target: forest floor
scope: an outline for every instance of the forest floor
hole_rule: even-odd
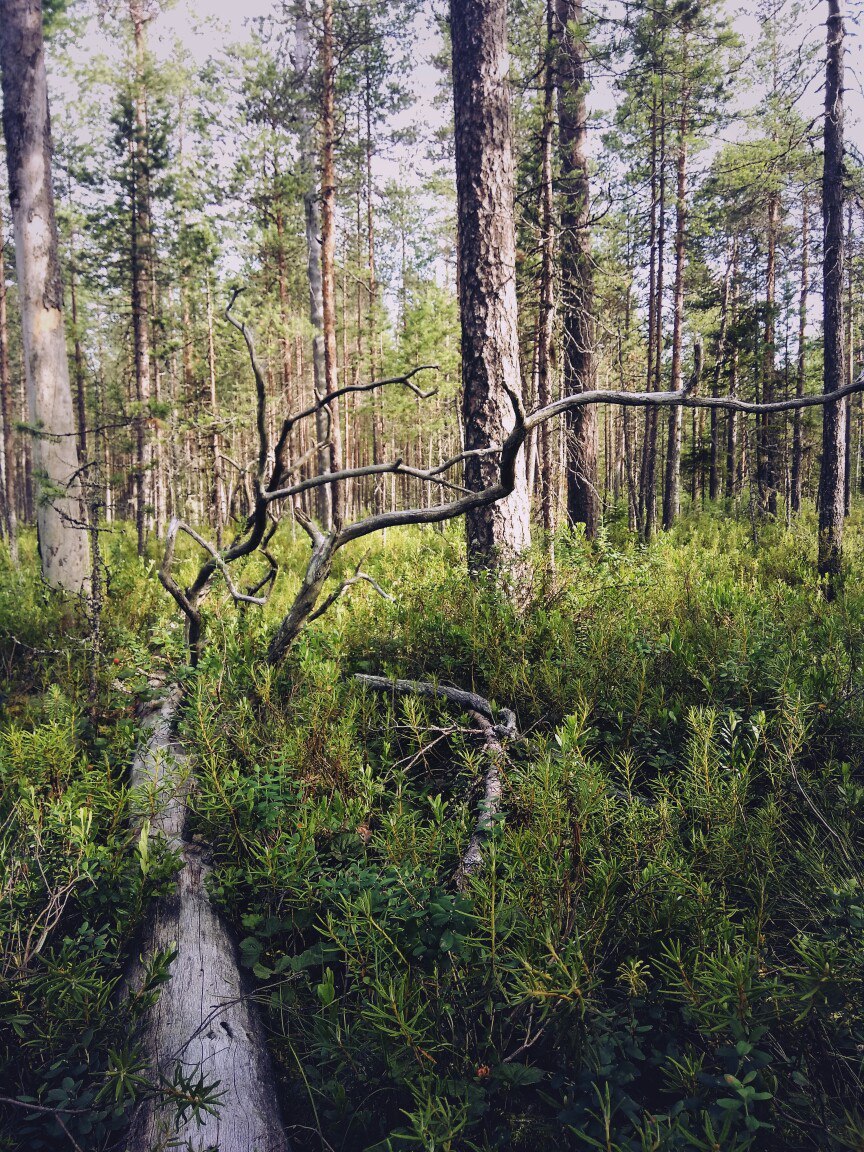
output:
[[[175,608],[124,534],[106,536],[110,575],[97,699],[89,699],[87,622],[41,587],[31,539],[16,572],[0,557],[0,653],[5,681],[0,716],[0,1098],[0,1150],[118,1147],[135,1098],[150,1090],[134,1041],[135,1026],[170,971],[170,956],[151,958],[149,983],[131,999],[120,991],[150,901],[171,889],[178,860],[156,837],[130,831],[129,768],[138,737],[137,702],[153,693],[153,674],[187,689],[180,734],[193,757],[192,833],[212,854],[211,896],[230,926],[264,1018],[296,1152],[420,1149],[864,1149],[864,852],[864,527],[849,526],[845,587],[829,605],[814,575],[814,524],[752,526],[708,511],[643,550],[615,524],[592,546],[573,536],[557,540],[555,570],[538,554],[526,605],[515,609],[490,586],[468,581],[458,532],[392,531],[363,565],[395,598],[391,604],[361,584],[302,636],[281,669],[266,666],[266,639],[289,600],[303,542],[283,544],[280,579],[268,609],[237,610],[218,593],[210,603],[207,652],[198,671],[188,670]],[[488,758],[468,717],[448,703],[372,693],[352,678],[356,671],[431,680],[474,691],[515,712],[520,736],[507,745],[501,815],[484,848],[484,864],[461,891],[453,879],[475,825]],[[208,1105],[187,1082],[161,1086],[186,1112]],[[336,578],[361,558],[346,549]]]

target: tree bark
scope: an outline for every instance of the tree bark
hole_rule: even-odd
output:
[[[323,29],[319,52],[322,79],[321,162],[321,268],[324,348],[325,392],[331,396],[337,389],[337,357],[335,291],[335,199],[336,193],[334,155],[335,133],[335,74],[333,28],[333,0],[324,0],[322,13]],[[335,472],[342,468],[342,444],[338,401],[334,401],[330,406],[330,467]],[[344,514],[344,491],[338,484],[331,487],[332,514],[334,522],[341,522]]]
[[[208,446],[211,468],[211,496],[213,507],[213,517],[217,543],[217,547],[222,548],[222,539],[227,517],[227,511],[225,506],[221,448],[218,423],[219,413],[217,390],[213,308],[210,281],[210,274],[208,269],[205,286],[206,294],[208,354],[208,390],[205,402],[209,413],[211,426]]]
[[[149,834],[164,837],[181,861],[175,892],[157,899],[142,945],[145,956],[176,949],[169,977],[144,1022],[140,1040],[150,1071],[159,1073],[170,1082],[178,1063],[187,1075],[200,1073],[208,1084],[218,1081],[219,1098],[214,1113],[202,1112],[200,1124],[192,1115],[175,1124],[177,1109],[171,1101],[162,1109],[155,1100],[145,1099],[134,1111],[125,1152],[145,1152],[178,1145],[192,1152],[289,1152],[278,1111],[276,1089],[264,1031],[238,968],[234,944],[227,929],[211,903],[206,883],[210,870],[203,848],[186,837],[187,796],[189,789],[187,754],[171,732],[179,692],[175,690],[144,723],[144,739],[133,764],[132,783],[143,795],[159,797],[156,812],[150,818]],[[129,978],[133,988],[140,984],[143,966],[137,962]]]
[[[51,138],[42,31],[42,9],[38,0],[4,0],[0,30],[0,64],[2,68],[3,120],[14,231],[29,418],[36,431],[32,438],[33,467],[39,490],[37,516],[42,572],[49,585],[78,593],[89,586],[90,552],[82,494],[67,354],[56,220],[51,175]]]
[[[315,174],[315,152],[311,119],[309,109],[303,100],[300,112],[300,162],[304,187],[303,193],[307,252],[307,275],[309,286],[309,313],[313,334],[312,358],[314,391],[316,396],[324,396],[326,387],[324,320],[321,249],[321,214],[318,184]],[[298,0],[295,27],[295,66],[299,82],[309,93],[309,73],[311,65],[311,51],[308,0]],[[326,528],[330,526],[332,519],[331,492],[329,486],[321,486],[316,493],[316,512],[318,521]],[[327,420],[324,411],[316,413],[315,433],[318,444],[323,445],[327,437]],[[330,471],[330,454],[327,446],[319,450],[317,465],[319,473]]]
[[[4,232],[3,213],[0,209],[0,419],[2,423],[2,443],[4,490],[4,519],[11,558],[14,564],[18,564],[16,466],[13,433],[14,418],[13,409],[11,368],[9,352]]]
[[[514,404],[522,405],[515,278],[514,177],[509,99],[506,15],[504,0],[451,0],[450,11],[453,65],[458,234],[459,291],[462,339],[463,418],[466,450],[474,451],[502,445],[515,425]],[[472,510],[466,518],[469,567],[472,571],[506,569],[530,544],[529,500],[523,450],[516,461],[516,485],[506,500]],[[477,489],[494,482],[499,470],[495,458],[471,456],[465,464],[466,486]]]
[[[148,137],[149,133],[145,85],[146,59],[146,26],[149,16],[144,10],[140,0],[130,0],[129,11],[133,26],[135,51],[134,120],[131,147],[132,180],[131,271],[131,293],[136,411],[135,422],[135,514],[138,554],[143,555],[146,547],[148,496],[151,479],[151,452],[147,434],[148,417],[147,410],[151,395],[150,336],[149,300],[150,296],[151,229],[150,218]]]
[[[581,29],[584,17],[582,0],[556,0],[558,50],[559,146],[561,161],[561,301],[563,336],[563,393],[572,394],[593,388],[594,357],[593,272],[589,219],[590,189],[587,126],[585,50]],[[567,505],[570,524],[583,523],[587,538],[595,537],[600,517],[600,500],[597,488],[598,425],[596,408],[589,406],[576,409],[567,415]]]
[[[731,288],[737,257],[737,237],[732,237],[729,260],[724,278],[721,297],[720,331],[718,337],[712,391],[712,396],[720,396],[720,383],[726,361],[726,350],[728,334]],[[709,499],[713,502],[720,497],[720,483],[719,460],[720,455],[719,432],[719,412],[712,408],[710,418],[710,454],[709,477]]]
[[[772,193],[768,199],[767,220],[766,306],[764,337],[762,353],[762,401],[770,404],[775,398],[775,330],[776,308],[776,248],[780,209],[780,194]],[[758,458],[758,484],[761,503],[770,515],[777,515],[777,462],[778,452],[776,422],[771,413],[763,413],[758,422],[757,450]]]
[[[826,77],[825,84],[824,157],[822,192],[823,231],[823,315],[824,351],[823,393],[830,393],[843,385],[844,377],[843,287],[844,282],[843,204],[844,104],[844,23],[841,0],[828,0]],[[823,413],[823,436],[820,474],[818,564],[819,574],[827,578],[828,594],[832,594],[841,567],[845,502],[845,453],[847,404],[842,400],[826,404]]]
[[[682,368],[684,301],[684,280],[687,210],[687,135],[689,128],[689,92],[685,81],[679,126],[677,173],[674,296],[671,379],[673,391],[680,391],[683,385]],[[680,513],[680,468],[682,425],[682,409],[673,407],[669,412],[667,452],[663,510],[663,527],[667,530],[671,528]],[[682,70],[685,76],[688,66],[687,39],[684,35]]]
[[[553,131],[556,76],[553,53],[555,43],[554,0],[547,0],[547,30],[544,67],[544,97],[541,136],[541,186],[540,190],[541,268],[537,347],[537,395],[539,406],[545,406],[552,401],[552,362],[555,318],[554,273],[555,242],[553,212]],[[555,452],[552,427],[545,423],[539,431],[539,468],[542,522],[545,533],[550,539],[556,528],[555,518],[556,496],[554,481],[555,475]]]
[[[804,396],[806,377],[806,332],[809,286],[809,201],[805,190],[802,199],[802,233],[801,237],[802,255],[799,301],[797,366],[796,371],[796,398]],[[802,413],[800,409],[795,411],[793,418],[793,441],[791,475],[791,511],[798,514],[801,506],[803,481],[803,434]]]

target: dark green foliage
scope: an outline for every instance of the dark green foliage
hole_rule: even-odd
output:
[[[364,564],[397,598],[392,606],[361,587],[304,635],[281,671],[263,664],[266,636],[292,592],[295,544],[275,542],[283,567],[270,610],[238,613],[216,594],[210,605],[212,644],[190,684],[184,731],[197,757],[193,828],[214,848],[213,894],[236,929],[241,959],[265,1007],[295,1148],[372,1149],[841,1149],[861,1146],[860,1053],[864,1038],[864,898],[859,867],[864,790],[860,755],[863,597],[853,582],[828,606],[815,581],[807,527],[766,526],[756,547],[747,525],[704,516],[640,551],[613,525],[590,549],[578,536],[559,539],[555,573],[536,560],[528,606],[516,611],[494,588],[468,582],[455,533],[394,533]],[[135,1097],[158,1090],[186,1111],[210,1107],[220,1088],[190,1078],[155,1086],[132,1041],[134,1019],[169,972],[170,956],[151,960],[151,984],[136,1001],[123,1000],[119,984],[148,898],[170,881],[174,863],[154,841],[130,831],[126,771],[136,735],[129,705],[153,669],[183,674],[181,632],[163,595],[121,534],[109,539],[110,601],[98,709],[85,711],[87,646],[82,627],[32,579],[4,570],[0,604],[6,684],[0,743],[2,993],[0,997],[0,1094],[20,1102],[3,1110],[5,1148],[71,1148],[59,1120],[86,1152],[115,1145]],[[522,738],[510,746],[502,816],[486,849],[486,866],[461,893],[452,879],[475,823],[485,757],[467,719],[444,706],[366,694],[350,678],[358,670],[434,678],[476,690],[517,711]],[[860,563],[862,536],[850,533],[850,571]]]
[[[85,712],[87,646],[83,624],[38,582],[29,538],[27,575],[4,564],[0,584],[0,654],[4,669],[4,694],[0,716],[0,1095],[19,1104],[0,1105],[0,1148],[70,1148],[63,1126],[82,1148],[102,1148],[125,1127],[131,1103],[147,1085],[130,1039],[136,1017],[155,996],[168,971],[169,957],[150,957],[146,986],[132,999],[123,996],[120,984],[147,901],[173,877],[174,861],[161,844],[131,831],[127,771],[136,736],[129,696],[122,686],[140,679],[122,642],[127,634],[110,615],[109,633],[116,652],[101,670],[98,708]],[[142,625],[153,600],[138,576],[136,601],[140,615],[126,613],[126,625]]]

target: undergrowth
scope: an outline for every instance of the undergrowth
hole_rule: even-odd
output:
[[[547,1146],[614,1149],[860,1148],[864,1142],[861,1083],[864,901],[859,864],[862,844],[861,693],[862,594],[854,583],[829,607],[814,579],[804,530],[769,529],[755,546],[746,525],[706,518],[643,551],[610,535],[589,549],[577,538],[559,540],[555,572],[537,561],[529,604],[522,610],[465,577],[458,538],[429,532],[391,538],[366,564],[395,593],[396,606],[359,596],[301,639],[286,668],[274,674],[260,659],[266,622],[252,616],[228,626],[195,683],[186,728],[200,758],[195,825],[217,852],[213,893],[238,929],[242,957],[265,1003],[297,1149],[534,1149]],[[370,695],[351,680],[354,670],[438,680],[480,692],[517,713],[522,739],[510,747],[502,817],[486,850],[486,867],[461,894],[453,877],[475,822],[485,762],[476,738],[454,709]]]
[[[156,666],[189,687],[183,727],[197,766],[192,828],[214,851],[212,894],[237,932],[240,957],[264,1012],[296,1150],[659,1149],[861,1149],[864,1145],[864,893],[861,874],[864,594],[857,581],[864,533],[848,531],[849,579],[835,603],[827,604],[813,575],[812,525],[759,527],[707,514],[642,550],[617,526],[590,547],[577,536],[557,540],[555,569],[537,554],[523,605],[514,608],[493,585],[468,581],[458,533],[391,532],[363,564],[395,597],[392,605],[360,585],[300,639],[281,670],[265,666],[266,638],[290,597],[302,541],[281,543],[282,571],[269,609],[236,611],[216,594],[208,608],[209,650],[196,674],[184,668],[180,628],[149,570],[118,540],[109,559],[112,581],[98,703],[87,701],[85,625],[31,579],[5,571],[0,596],[0,654],[7,672],[0,728],[0,960],[0,1094],[50,1109],[6,1108],[6,1148],[72,1147],[54,1108],[82,1150],[116,1147],[143,1074],[130,1035],[145,1001],[124,1001],[120,982],[150,897],[170,882],[173,862],[153,845],[145,861],[129,820],[128,768],[136,732],[130,704]],[[356,671],[431,679],[477,691],[517,714],[520,737],[508,746],[502,814],[484,848],[484,866],[461,892],[453,879],[475,824],[487,760],[468,717],[449,706],[371,694],[351,678]],[[334,577],[353,570],[363,552],[345,550]]]
[[[134,694],[146,688],[149,657],[145,638],[162,609],[145,576],[122,547],[113,558],[114,593],[105,625],[109,655],[99,668],[97,699],[89,697],[87,620],[79,605],[63,603],[39,582],[33,541],[27,537],[20,571],[3,562],[0,578],[0,661],[4,670],[0,718],[0,1098],[0,1149],[103,1148],[118,1140],[143,1081],[132,1036],[136,1019],[155,997],[167,971],[165,958],[154,957],[140,992],[131,998],[123,994],[122,979],[148,900],[172,880],[175,862],[157,842],[149,845],[130,829],[128,771],[137,730],[132,707]]]

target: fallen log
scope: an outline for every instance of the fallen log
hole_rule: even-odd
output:
[[[173,734],[173,722],[181,693],[174,689],[144,722],[144,734],[133,764],[132,781],[138,796],[137,821],[150,820],[150,835],[161,835],[182,860],[174,894],[158,899],[144,935],[142,956],[176,950],[169,978],[143,1024],[140,1040],[146,1066],[164,1084],[173,1082],[178,1065],[185,1080],[198,1078],[214,1088],[214,1114],[201,1110],[198,1117],[178,1114],[176,1101],[156,1093],[141,1100],[134,1113],[126,1144],[126,1152],[153,1152],[168,1147],[201,1152],[289,1152],[278,1110],[276,1088],[263,1029],[241,976],[231,935],[210,902],[205,883],[210,869],[202,848],[184,838],[187,798],[191,779],[187,752]],[[139,987],[145,966],[138,961],[129,976],[130,987]]]

